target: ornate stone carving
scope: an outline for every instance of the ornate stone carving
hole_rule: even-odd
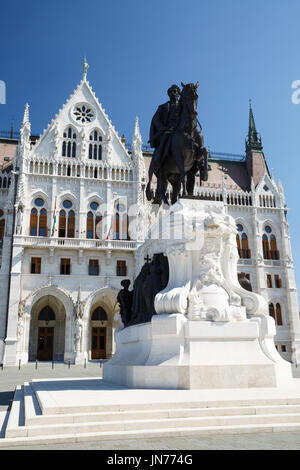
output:
[[[237,277],[237,265],[238,255],[236,247],[236,228],[234,219],[227,214],[222,203],[196,200],[182,199],[168,210],[161,213],[161,219],[152,228],[152,234],[157,235],[143,244],[138,250],[138,261],[142,260],[147,252],[151,256],[155,253],[164,253],[168,258],[170,272],[168,285],[155,296],[155,312],[160,313],[181,313],[187,315],[189,319],[215,321],[234,321],[246,319],[246,314],[267,314],[267,305],[264,298],[243,288],[239,283]]]

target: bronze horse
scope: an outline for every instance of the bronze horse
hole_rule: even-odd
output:
[[[197,90],[199,83],[195,84],[191,83],[186,85],[181,82],[182,88],[179,104],[180,104],[180,115],[178,124],[175,130],[172,134],[168,152],[163,158],[159,170],[153,173],[157,176],[157,189],[155,198],[150,186],[153,172],[150,164],[149,173],[149,181],[146,190],[147,199],[160,204],[162,201],[168,205],[168,199],[166,194],[168,183],[172,185],[172,191],[171,204],[175,203],[182,188],[182,196],[193,195],[196,173],[200,170],[200,182],[208,180],[208,149],[204,147],[204,139],[201,131],[197,129],[197,106],[198,94]]]

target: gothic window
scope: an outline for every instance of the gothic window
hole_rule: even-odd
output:
[[[0,209],[0,249],[2,249],[3,245],[3,241],[5,230],[5,222],[4,213],[2,209]]]
[[[244,231],[244,227],[240,224],[237,224],[237,229],[239,233],[238,233],[236,237],[238,253],[239,253],[239,257],[245,259],[251,258],[251,251],[249,250],[248,239],[247,235]]]
[[[268,288],[272,288],[272,276],[268,274],[267,275],[267,286]]]
[[[39,314],[38,319],[39,321],[43,320],[42,321],[50,322],[48,321],[55,321],[55,314],[51,307],[47,305],[47,306],[42,309]]]
[[[275,235],[272,232],[272,228],[268,225],[264,227],[264,229],[265,233],[263,234],[262,239],[263,255],[264,259],[280,260],[279,252],[277,248],[277,244]]]
[[[34,200],[34,206],[31,211],[30,220],[30,227],[29,234],[32,236],[41,236],[46,237],[48,232],[47,225],[47,210],[43,207],[45,203],[43,199],[39,197]]]
[[[91,202],[89,207],[90,209],[88,213],[87,214],[87,224],[86,235],[88,239],[101,239],[103,238],[102,229],[102,215],[100,211],[100,206],[97,202],[93,201],[95,202]]]
[[[89,159],[99,160],[102,160],[102,136],[101,136],[99,131],[98,130],[94,130],[90,135],[89,140],[89,155],[88,153]]]
[[[120,240],[129,240],[130,238],[128,232],[128,217],[125,204],[119,203],[115,204],[114,213],[113,235],[113,239]]]
[[[30,235],[32,236],[36,236],[37,234],[38,215],[38,212],[36,208],[32,208],[30,218]]]
[[[269,315],[274,318],[275,321],[275,311],[273,303],[270,303],[269,306]]]
[[[276,324],[280,326],[282,325],[282,318],[281,305],[278,303],[276,303],[276,308],[275,312],[276,316]]]
[[[275,283],[275,287],[277,288],[281,288],[282,286],[282,281],[279,277],[279,275],[274,275]]]
[[[269,306],[269,314],[274,318],[276,325],[281,326],[282,326],[282,316],[281,305],[278,303],[277,302],[275,308],[273,303],[270,303]]]
[[[105,311],[102,307],[98,307],[93,311],[91,319],[93,321],[107,321],[107,315]]]
[[[61,237],[65,237],[66,235],[66,214],[65,210],[61,210],[59,213],[59,225],[58,236]]]
[[[72,210],[73,203],[69,200],[64,200],[62,206],[63,204],[64,209],[60,210],[59,215],[59,237],[75,238],[75,213],[73,209]]]
[[[268,238],[266,234],[264,234],[262,238],[262,242],[263,254],[264,259],[269,259],[269,243]]]
[[[42,208],[40,211],[39,224],[39,236],[47,236],[47,212],[45,208]]]
[[[278,260],[279,258],[279,252],[277,249],[277,245],[276,238],[274,234],[271,234],[270,237],[270,253],[271,259]]]
[[[62,152],[62,156],[65,157],[71,157],[75,158],[76,156],[76,143],[77,135],[73,128],[69,126],[64,132],[63,135]]]

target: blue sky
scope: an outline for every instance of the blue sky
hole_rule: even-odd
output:
[[[32,133],[40,134],[76,87],[82,76],[82,62],[85,53],[89,64],[88,80],[117,130],[131,141],[135,116],[139,116],[143,142],[147,142],[151,118],[157,106],[167,100],[166,90],[173,83],[199,81],[198,115],[202,125],[206,144],[214,151],[244,154],[244,141],[247,133],[249,98],[251,98],[257,127],[262,136],[265,155],[270,169],[274,172],[275,180],[282,179],[290,213],[289,217],[298,288],[300,284],[300,251],[299,240],[300,220],[298,206],[300,139],[300,106],[292,103],[292,82],[300,79],[300,2],[296,0],[184,0],[59,0],[44,1],[32,0],[11,0],[0,5],[0,44],[1,48],[0,79],[5,81],[7,89],[6,104],[0,106],[0,130],[9,129],[13,119],[15,129],[19,129],[25,103],[29,101]]]

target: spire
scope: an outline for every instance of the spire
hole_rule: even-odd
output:
[[[89,63],[88,65],[85,55],[84,57],[83,68],[83,80],[86,81],[87,77],[87,71],[89,67]]]
[[[135,119],[135,124],[133,136],[132,141],[132,148],[133,152],[137,154],[142,152],[142,139],[139,126],[139,119],[137,116]]]
[[[29,118],[29,105],[30,104],[26,103],[24,112],[23,121],[23,126],[30,123]]]
[[[26,103],[24,113],[22,124],[20,131],[21,137],[21,144],[25,144],[25,145],[29,150],[30,146],[31,125],[31,123],[30,125],[29,114],[29,107],[28,103]]]
[[[251,104],[251,100],[249,100],[249,123],[248,134],[248,138],[246,142],[246,151],[253,150],[262,151],[263,147],[262,145],[261,138],[257,132],[256,129],[254,117],[252,108]]]

